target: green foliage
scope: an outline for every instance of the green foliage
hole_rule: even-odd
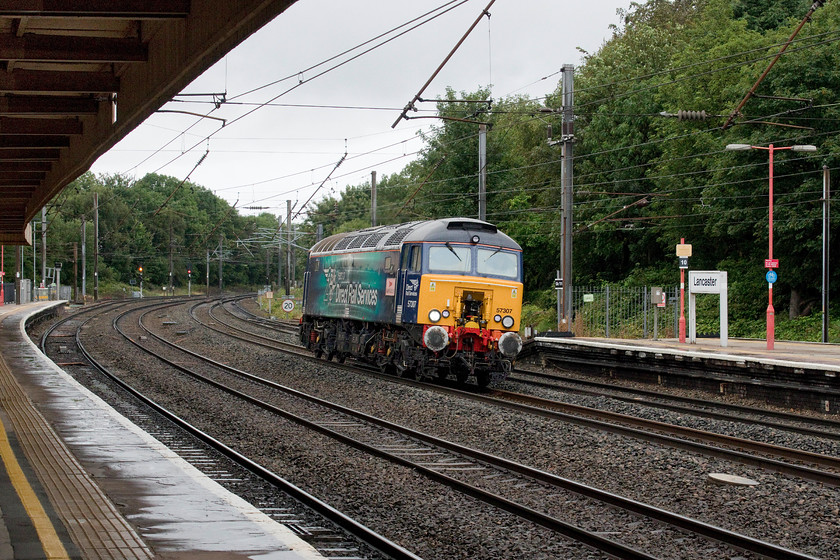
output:
[[[771,2],[764,0],[736,0],[733,7],[734,17],[744,19],[750,28],[760,31],[771,30],[785,24],[790,24],[792,19],[797,16],[799,20],[805,15],[812,4],[813,0],[775,0]]]
[[[213,262],[209,270],[211,286],[218,286],[218,246],[220,238],[225,239],[224,281],[226,285],[261,285],[266,283],[265,267],[266,255],[276,260],[276,247],[242,243],[261,228],[274,232],[278,221],[268,213],[255,218],[240,216],[224,201],[200,186],[171,177],[151,174],[133,183],[120,176],[96,176],[87,172],[68,186],[49,208],[47,244],[51,256],[48,262],[60,261],[65,263],[63,280],[72,279],[74,247],[81,262],[82,244],[87,248],[86,280],[89,294],[92,290],[94,270],[92,263],[95,242],[94,221],[94,194],[98,195],[99,231],[99,294],[119,297],[136,289],[129,282],[139,282],[139,267],[143,267],[144,290],[169,286],[170,254],[172,260],[173,286],[186,292],[188,270],[192,270],[192,287],[204,288],[206,259],[209,250]],[[81,238],[83,222],[85,235],[84,244]],[[83,274],[80,261],[77,274]]]
[[[547,308],[532,304],[523,304],[521,326],[532,326],[539,332],[545,332],[557,330],[557,318],[556,311],[550,307]]]

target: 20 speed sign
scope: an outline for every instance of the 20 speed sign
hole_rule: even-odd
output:
[[[293,311],[295,307],[295,303],[293,300],[289,299],[285,299],[282,303],[282,310],[287,313],[289,313]]]

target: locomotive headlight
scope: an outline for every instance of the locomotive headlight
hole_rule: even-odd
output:
[[[429,313],[428,316],[429,320],[434,323],[440,321],[441,317],[442,316],[440,311],[436,309],[432,309]]]
[[[471,242],[474,244],[475,244],[479,243],[480,239],[481,238],[477,235],[473,235],[471,238]]]
[[[450,312],[449,310],[445,310],[442,312],[442,316],[445,318],[447,318],[450,316]]]
[[[501,322],[503,327],[508,329],[513,327],[515,322],[513,317],[512,317],[508,315],[503,318]]]
[[[502,321],[502,317],[500,314],[496,314],[493,318],[494,322],[499,323]]]

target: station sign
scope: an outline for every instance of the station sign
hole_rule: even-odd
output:
[[[690,244],[681,243],[676,245],[676,256],[681,257],[692,257],[692,245]]]
[[[727,287],[726,272],[716,271],[691,271],[689,274],[689,289],[691,293],[719,293]]]
[[[728,271],[688,271],[689,300],[689,316],[688,321],[689,335],[688,340],[690,344],[696,344],[697,331],[696,324],[697,317],[696,310],[696,297],[703,294],[719,294],[720,342],[721,347],[726,347],[728,343]]]
[[[765,259],[765,268],[771,269],[775,269],[779,267],[779,263],[778,259]]]

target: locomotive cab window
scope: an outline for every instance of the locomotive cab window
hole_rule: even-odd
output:
[[[428,267],[430,271],[447,272],[470,274],[472,267],[472,248],[468,246],[454,246],[448,243],[443,246],[433,246],[429,248],[429,258]]]
[[[517,253],[507,252],[500,249],[489,249],[479,248],[477,256],[477,270],[478,274],[496,276],[515,279],[519,279],[519,256]]]

